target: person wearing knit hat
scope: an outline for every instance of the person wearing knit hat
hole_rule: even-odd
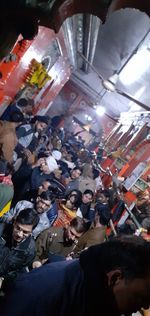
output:
[[[58,169],[58,166],[56,161],[54,157],[52,156],[48,156],[50,157],[46,158],[46,162],[50,172],[52,172],[57,169]]]
[[[33,169],[30,180],[31,185],[31,189],[38,189],[42,182],[53,177],[52,174],[54,171],[55,170],[59,168],[55,159],[53,156],[50,156],[46,158],[40,158],[39,161],[40,166],[33,168]]]
[[[56,150],[53,150],[52,153],[52,155],[56,160],[57,161],[61,160],[62,155],[60,151]]]
[[[40,171],[45,174],[49,174],[53,172],[55,170],[59,168],[57,163],[54,157],[52,156],[50,156],[46,158],[40,158]]]
[[[47,126],[50,120],[49,116],[42,116],[38,115],[34,117],[31,121],[31,123],[34,123],[38,121],[39,122],[45,123]]]

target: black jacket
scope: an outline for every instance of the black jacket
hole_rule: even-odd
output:
[[[12,237],[12,233],[13,225],[8,223],[5,227],[1,237],[0,238],[0,277],[2,277],[13,278],[17,276],[17,274],[23,271],[25,267],[32,263],[33,260],[35,256],[35,244],[34,240],[31,235],[23,241],[17,245],[13,245]]]
[[[15,150],[20,157],[22,151],[26,148],[33,152],[35,151],[38,144],[38,136],[36,136],[36,133],[35,128],[33,124],[23,124],[25,125],[20,125],[16,130],[16,134],[18,139],[18,143],[15,149]]]
[[[109,221],[111,217],[111,210],[108,204],[106,203],[101,203],[100,201],[96,203],[95,207],[95,211],[98,212],[98,215],[103,217],[105,220],[105,225],[108,225]]]
[[[44,181],[48,179],[51,179],[51,175],[50,174],[46,174],[42,172],[41,171],[39,167],[35,167],[32,171],[31,177],[30,180],[30,189],[38,189],[39,187],[42,183]]]

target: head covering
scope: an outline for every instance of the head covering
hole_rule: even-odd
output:
[[[56,160],[60,160],[62,155],[60,151],[56,150],[54,150],[52,151],[52,155]]]
[[[48,167],[50,171],[51,172],[52,172],[57,169],[58,169],[58,166],[56,161],[54,157],[52,156],[48,156],[50,157],[46,158],[46,160]]]
[[[48,124],[50,120],[49,116],[42,116],[38,115],[36,116],[32,119],[31,123],[35,123],[37,121],[42,122],[48,125]]]
[[[28,101],[24,98],[20,98],[17,102],[17,105],[20,107],[26,107],[28,105]]]

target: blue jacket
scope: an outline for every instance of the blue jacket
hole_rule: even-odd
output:
[[[17,107],[15,103],[14,104],[10,104],[4,112],[1,117],[1,121],[2,120],[10,121],[11,119],[12,114],[17,111],[17,112],[21,112],[19,108]]]

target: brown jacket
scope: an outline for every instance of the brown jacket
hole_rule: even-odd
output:
[[[80,253],[80,252],[86,248],[87,248],[93,245],[99,244],[103,242],[104,242],[106,235],[106,227],[104,226],[100,226],[102,227],[97,227],[91,228],[84,234],[80,237],[77,246],[74,248],[73,252],[75,255]]]
[[[17,144],[17,138],[15,128],[16,130],[16,123],[4,121],[0,121],[0,157],[3,158],[7,161],[11,163],[13,159],[13,152]]]
[[[62,227],[50,227],[42,232],[39,236],[36,241],[36,259],[35,257],[34,261],[41,261],[48,258],[48,253],[60,255],[66,257],[73,249],[75,244],[73,243],[70,245],[69,246],[65,245],[63,236],[64,234],[64,228]]]

